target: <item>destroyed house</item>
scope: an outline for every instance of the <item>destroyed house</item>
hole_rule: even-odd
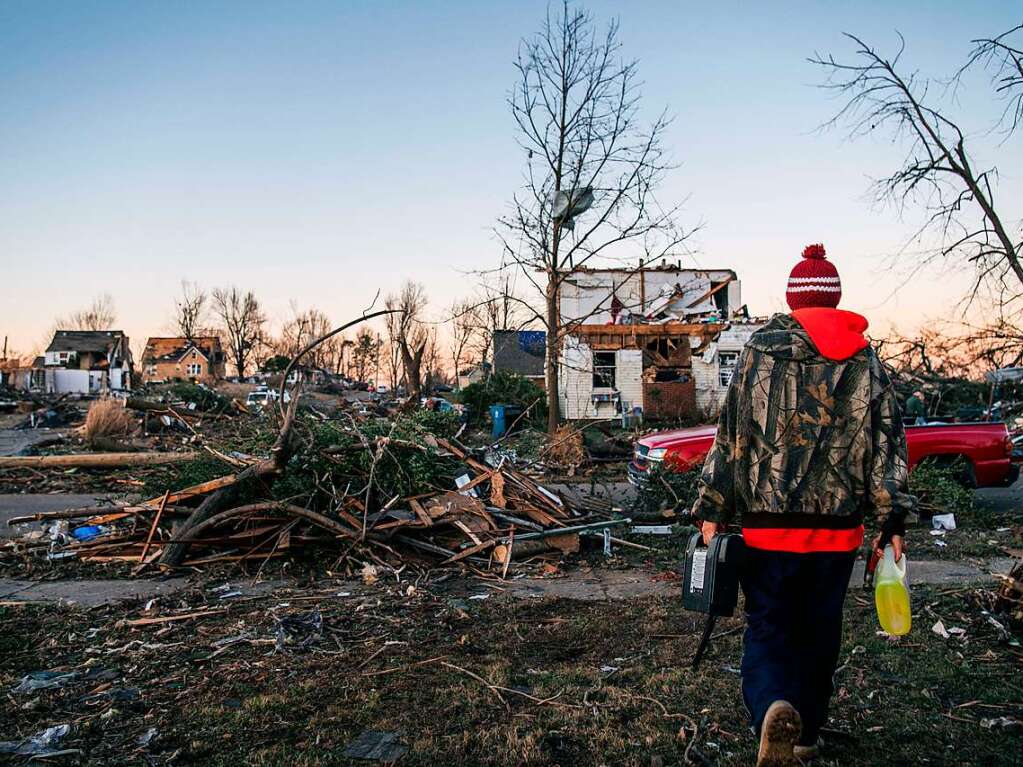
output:
[[[544,387],[546,340],[546,332],[529,330],[496,330],[493,335],[493,370],[513,373],[531,379],[539,386]]]
[[[225,378],[225,357],[219,337],[213,336],[203,336],[189,339],[185,337],[150,337],[147,341],[142,362],[142,383],[152,383],[172,381],[187,381],[207,383],[214,383]]]
[[[40,356],[30,360],[24,360],[17,358],[10,358],[0,359],[0,384],[15,389],[27,391],[45,391],[45,370],[44,357]]]
[[[45,390],[50,393],[66,393],[95,394],[107,390],[130,390],[132,361],[128,337],[121,331],[94,331],[58,330],[44,353]]]
[[[564,280],[561,291],[561,312],[568,331],[559,356],[559,398],[562,415],[571,419],[603,419],[626,413],[640,413],[649,418],[696,421],[713,417],[720,406],[744,344],[761,323],[748,321],[736,273],[727,269],[684,269],[677,263],[631,269],[577,269]]]

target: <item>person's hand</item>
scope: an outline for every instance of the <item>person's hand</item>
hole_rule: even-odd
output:
[[[704,521],[702,524],[701,531],[704,545],[709,545],[712,538],[723,527],[717,523],[708,521]]]
[[[904,544],[903,537],[898,535],[893,535],[890,541],[893,548],[894,556],[896,562],[900,561],[902,557],[904,549]],[[872,549],[879,558],[884,556],[881,546],[881,536],[879,533],[874,539],[872,543]],[[707,539],[705,533],[705,541]]]

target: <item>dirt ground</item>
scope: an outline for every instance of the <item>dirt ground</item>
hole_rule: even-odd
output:
[[[0,608],[0,682],[4,727],[0,739],[15,740],[65,722],[72,726],[59,748],[81,750],[68,758],[83,764],[336,765],[369,764],[345,756],[345,748],[363,731],[391,732],[407,748],[400,765],[561,765],[752,764],[754,744],[744,721],[737,672],[741,650],[740,621],[721,621],[710,655],[697,673],[688,668],[698,635],[699,621],[668,598],[594,602],[507,599],[496,584],[452,580],[442,584],[387,581],[349,593],[318,584],[289,594],[231,598],[231,587],[210,583],[148,605],[138,602],[84,611],[37,605]],[[1023,654],[1017,641],[984,613],[984,592],[962,588],[914,590],[914,631],[901,642],[878,636],[871,600],[858,590],[850,594],[836,701],[825,742],[824,765],[1010,765],[1023,763],[1023,734],[997,723],[1023,717]],[[41,670],[73,672],[77,675],[58,689],[12,692],[27,673]],[[946,640],[930,630],[937,619],[954,632]]]

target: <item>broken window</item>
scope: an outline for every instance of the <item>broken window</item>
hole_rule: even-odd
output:
[[[727,286],[732,280],[732,278],[728,278],[722,281],[711,283],[713,301],[718,312],[725,317],[729,315],[728,296],[728,291]]]
[[[615,388],[616,362],[616,353],[613,351],[597,351],[593,353],[593,386],[596,388]]]
[[[726,388],[731,382],[739,356],[739,352],[735,351],[719,351],[718,355],[719,363],[719,385]]]

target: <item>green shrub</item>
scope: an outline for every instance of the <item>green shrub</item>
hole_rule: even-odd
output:
[[[345,492],[363,494],[373,463],[373,452],[364,448],[363,442],[375,445],[379,437],[394,440],[382,450],[373,473],[372,507],[377,508],[397,495],[403,497],[444,489],[454,489],[454,477],[462,471],[457,459],[435,455],[433,450],[419,448],[428,444],[428,435],[449,437],[457,430],[458,422],[456,415],[419,410],[398,416],[393,422],[382,419],[370,419],[359,424],[357,432],[349,425],[339,422],[304,421],[300,430],[304,441],[281,478],[273,484],[273,497],[321,509],[328,503],[331,485],[339,493]]]
[[[357,494],[362,498],[369,477],[378,438],[389,438],[393,441],[382,449],[373,474],[372,511],[397,496],[404,497],[440,490],[455,489],[454,478],[466,470],[454,457],[437,455],[429,445],[431,436],[450,438],[459,426],[457,414],[418,410],[397,416],[393,422],[385,419],[370,419],[359,423],[356,428],[346,421],[323,421],[300,412],[294,431],[297,447],[283,474],[272,482],[270,494],[272,498],[323,511],[331,511],[335,496]],[[146,486],[146,493],[151,497],[159,496],[165,489],[177,490],[223,476],[234,469],[214,457],[204,455],[175,467],[171,478],[162,473]],[[276,437],[276,429],[262,426],[245,444],[245,451],[257,456],[267,455]],[[266,484],[261,482],[238,488],[235,505],[266,496]]]
[[[674,510],[682,515],[692,508],[698,493],[698,483],[701,473],[700,469],[681,470],[669,461],[651,463],[647,473],[648,481],[637,493],[634,509],[642,513],[653,513],[665,510]]]
[[[230,408],[231,400],[206,387],[190,383],[174,383],[169,389],[174,398],[179,399],[187,403],[195,403],[197,409],[204,412],[224,412]]]
[[[505,371],[496,371],[484,381],[472,384],[461,390],[459,399],[468,407],[470,422],[478,425],[484,423],[489,415],[489,407],[494,404],[506,404],[519,406],[524,409],[532,405],[527,416],[523,420],[538,425],[546,424],[547,415],[546,392],[531,381],[519,375]]]
[[[967,469],[963,459],[952,462],[930,458],[922,461],[911,471],[909,478],[909,491],[920,499],[920,513],[924,516],[943,513],[967,514],[974,509],[974,492],[962,482],[964,473]]]

